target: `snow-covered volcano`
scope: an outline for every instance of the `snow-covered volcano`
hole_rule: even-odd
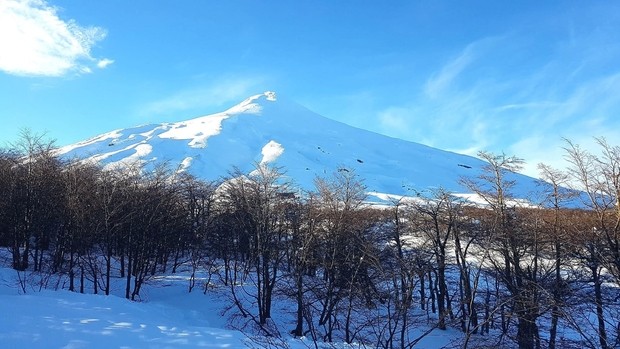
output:
[[[206,180],[215,180],[225,176],[234,166],[246,172],[252,171],[257,163],[267,163],[283,167],[294,182],[304,189],[312,189],[315,176],[327,176],[340,169],[353,169],[364,180],[369,192],[378,197],[382,194],[411,195],[411,189],[421,190],[440,187],[456,193],[468,192],[457,183],[462,176],[476,176],[485,163],[476,158],[386,136],[350,126],[321,116],[272,92],[266,92],[251,97],[226,111],[181,122],[145,125],[132,128],[116,130],[60,149],[60,153],[69,157],[89,158],[109,167],[137,160],[149,164],[166,161],[170,166],[186,171]],[[536,179],[516,174],[515,195],[524,198],[536,185]]]

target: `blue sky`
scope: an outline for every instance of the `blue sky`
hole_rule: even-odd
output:
[[[68,0],[2,0],[0,10],[0,145],[15,141],[21,128],[45,133],[63,146],[114,129],[149,123],[183,120],[223,110],[250,96],[270,89],[327,117],[379,133],[471,155],[482,149],[522,157],[527,161],[526,173],[534,174],[538,161],[561,167],[563,136],[589,148],[595,136],[604,136],[614,145],[620,138],[620,3],[615,1],[326,1],[217,1],[195,0],[174,1],[132,0],[80,1]]]

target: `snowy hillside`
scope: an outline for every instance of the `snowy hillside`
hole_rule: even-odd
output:
[[[343,168],[354,169],[365,182],[369,192],[378,197],[386,197],[380,194],[409,195],[412,189],[421,190],[440,186],[455,193],[467,193],[457,182],[463,176],[476,176],[484,163],[479,159],[381,135],[328,119],[270,92],[251,97],[226,111],[181,122],[146,125],[109,132],[79,143],[61,148],[60,153],[70,157],[89,158],[110,166],[138,161],[149,165],[165,161],[172,167],[187,171],[207,180],[215,180],[225,176],[234,166],[248,173],[256,163],[268,163],[284,167],[288,175],[303,189],[311,189],[315,176],[324,176]],[[536,187],[536,180],[522,175],[514,175],[517,183],[514,193],[523,199]]]

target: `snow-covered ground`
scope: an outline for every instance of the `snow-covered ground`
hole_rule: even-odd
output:
[[[246,346],[247,339],[241,332],[225,329],[225,321],[220,315],[221,302],[217,293],[204,295],[200,291],[187,293],[187,283],[172,282],[162,278],[145,289],[145,299],[140,302],[132,302],[116,295],[109,296],[77,293],[64,290],[53,291],[47,290],[40,291],[31,285],[26,287],[26,294],[19,292],[17,271],[5,268],[1,270],[0,300],[3,315],[0,319],[0,347],[5,348],[231,348]]]
[[[35,274],[28,272],[19,273],[9,268],[0,268],[0,300],[2,315],[0,319],[0,348],[7,348],[216,348],[315,348],[314,344],[308,339],[296,339],[287,333],[292,327],[294,307],[288,300],[280,299],[274,304],[277,309],[274,324],[281,331],[282,339],[267,338],[249,334],[231,328],[243,325],[233,316],[235,310],[224,312],[231,304],[226,286],[210,287],[205,294],[198,282],[192,293],[188,292],[188,275],[183,273],[159,276],[150,280],[143,290],[140,301],[133,302],[121,297],[123,280],[117,279],[113,290],[115,294],[110,296],[90,294],[92,289],[85,290],[85,294],[63,290],[40,289],[44,282],[48,288],[67,287],[62,278],[42,280]],[[456,330],[442,331],[435,330],[423,339],[415,348],[440,348],[448,345],[460,336]],[[361,344],[349,345],[341,343],[322,343],[319,348],[360,348]],[[418,331],[422,333],[429,328],[420,327]]]

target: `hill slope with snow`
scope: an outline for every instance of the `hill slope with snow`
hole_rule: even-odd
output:
[[[283,167],[289,177],[303,189],[312,189],[315,176],[328,176],[339,169],[353,169],[364,180],[369,192],[383,198],[380,194],[411,195],[411,189],[421,190],[440,187],[455,193],[468,193],[458,182],[462,176],[476,176],[485,163],[476,158],[386,136],[350,126],[321,116],[293,102],[277,96],[272,91],[251,97],[226,111],[181,122],[146,125],[113,131],[60,149],[60,153],[68,157],[89,158],[110,167],[138,161],[148,165],[165,161],[171,166],[208,180],[217,180],[236,167],[245,172],[251,171],[257,163],[267,163]],[[515,195],[524,199],[535,188],[537,181],[524,175],[514,174],[516,182]]]

